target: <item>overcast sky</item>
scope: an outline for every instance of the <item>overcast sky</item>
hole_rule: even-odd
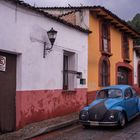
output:
[[[111,11],[115,14],[119,16],[121,18],[127,21],[132,19],[135,15],[136,13],[140,13],[140,0],[23,0],[26,2],[33,5],[35,4],[35,6],[45,7],[49,6],[50,7],[58,6],[56,7],[63,6],[68,6],[69,3],[72,6],[78,6],[82,4],[83,5],[99,5],[103,6]]]

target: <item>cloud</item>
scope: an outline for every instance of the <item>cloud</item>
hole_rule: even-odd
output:
[[[114,13],[118,15],[122,18],[126,20],[132,19],[135,15],[136,13],[140,13],[140,8],[139,4],[140,6],[140,2],[139,0],[135,0],[135,2],[132,0],[116,0],[118,1],[110,0],[101,0],[105,2],[101,3],[107,8],[109,9]]]

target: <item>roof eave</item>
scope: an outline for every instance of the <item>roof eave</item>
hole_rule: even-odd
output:
[[[82,28],[82,27],[76,25],[72,25],[74,24],[68,22],[53,15],[48,13],[36,8],[37,7],[35,7],[23,2],[22,0],[4,0],[2,1],[6,1],[14,4],[23,8],[25,8],[32,11],[42,15],[46,17],[54,20],[65,25],[75,29],[84,33],[90,34],[92,32],[90,30]]]
[[[105,12],[106,14],[107,15],[108,15],[114,19],[120,24],[119,26],[115,25],[116,23],[115,24],[113,20],[111,23],[110,18],[104,17],[105,20],[108,20],[112,25],[113,24],[114,27],[119,29],[121,32],[125,32],[133,39],[135,39],[140,38],[140,33],[138,32],[129,25],[123,20],[121,19],[116,15],[107,9],[101,6],[74,6],[76,7],[70,6],[72,7],[36,7],[39,9],[43,9],[41,10],[46,9],[50,10],[63,9],[88,9],[97,13],[98,15],[102,16],[104,15],[99,14],[99,10],[100,12],[101,10]]]

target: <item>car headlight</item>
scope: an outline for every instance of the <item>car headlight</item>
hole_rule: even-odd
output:
[[[114,120],[116,118],[117,112],[118,111],[113,110],[111,111],[109,111],[109,120]]]
[[[115,117],[115,115],[112,111],[109,116],[109,119],[114,119]]]
[[[87,110],[82,110],[80,113],[80,119],[82,120],[86,120],[88,118],[89,114]]]
[[[105,113],[104,117],[104,121],[108,122],[109,121],[116,121],[117,119],[117,112],[119,111],[115,110],[109,110]]]

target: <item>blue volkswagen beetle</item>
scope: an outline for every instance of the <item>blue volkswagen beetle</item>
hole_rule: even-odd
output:
[[[80,122],[86,127],[93,126],[118,126],[122,128],[126,125],[126,123],[135,117],[140,114],[140,102],[135,90],[130,86],[128,85],[114,85],[116,86],[111,86],[104,88],[97,92],[96,99],[89,105],[85,107],[80,111],[79,118]]]

